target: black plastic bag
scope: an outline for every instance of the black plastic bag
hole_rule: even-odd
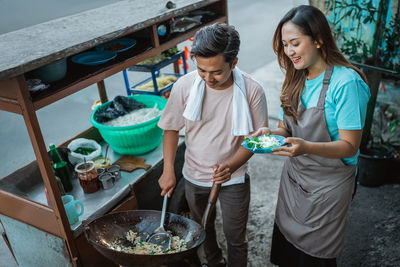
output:
[[[140,109],[145,107],[146,106],[142,103],[138,102],[132,98],[123,96],[116,96],[110,103],[106,109],[102,110],[98,110],[96,114],[96,121],[100,123],[106,122],[116,118],[127,114],[134,110]]]

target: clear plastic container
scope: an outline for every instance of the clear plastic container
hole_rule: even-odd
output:
[[[99,157],[94,160],[93,161],[96,169],[104,168],[104,169],[108,168],[111,164],[111,162],[110,158]]]
[[[99,190],[100,186],[99,185],[98,174],[95,168],[94,162],[92,161],[87,161],[86,163],[82,162],[76,165],[75,170],[79,179],[80,183],[81,186],[84,192],[88,194],[93,193]]]

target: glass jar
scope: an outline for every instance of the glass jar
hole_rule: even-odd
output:
[[[100,186],[99,187],[98,175],[93,161],[87,161],[86,163],[82,162],[76,165],[75,170],[77,174],[78,179],[79,177],[80,184],[85,194],[86,193],[93,193],[99,190]]]

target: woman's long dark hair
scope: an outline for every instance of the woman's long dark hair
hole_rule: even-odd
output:
[[[304,35],[310,36],[313,42],[316,41],[320,44],[320,52],[323,59],[327,65],[336,66],[343,66],[351,68],[358,72],[364,81],[367,82],[365,75],[357,68],[350,63],[343,55],[337,47],[327,20],[325,16],[318,8],[312,6],[302,5],[292,9],[282,18],[277,27],[273,39],[273,48],[278,58],[279,65],[286,71],[285,79],[282,87],[281,98],[281,105],[285,114],[292,117],[296,123],[299,118],[297,111],[298,106],[308,72],[307,69],[296,70],[291,60],[284,52],[284,48],[282,42],[282,28],[285,23],[290,21],[297,26]]]

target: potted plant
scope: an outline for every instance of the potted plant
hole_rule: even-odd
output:
[[[393,4],[390,0],[370,1],[336,0],[325,0],[325,10],[340,49],[356,66],[360,67],[367,77],[371,93],[371,97],[368,104],[365,124],[360,148],[359,179],[363,185],[377,186],[385,182],[386,176],[383,172],[388,170],[389,163],[393,157],[391,150],[394,146],[389,136],[388,124],[392,123],[392,127],[399,124],[394,120],[390,120],[390,117],[383,117],[389,108],[382,106],[375,109],[377,95],[382,77],[389,75],[399,80],[400,48],[400,9],[398,1]],[[379,110],[380,114],[374,115],[374,110]],[[388,17],[391,12],[392,16]]]
[[[374,117],[371,128],[371,137],[366,149],[360,154],[359,161],[359,183],[366,186],[378,186],[390,181],[394,180],[396,174],[395,167],[399,162],[400,134],[400,118],[398,112],[388,104],[380,104],[375,108]]]

